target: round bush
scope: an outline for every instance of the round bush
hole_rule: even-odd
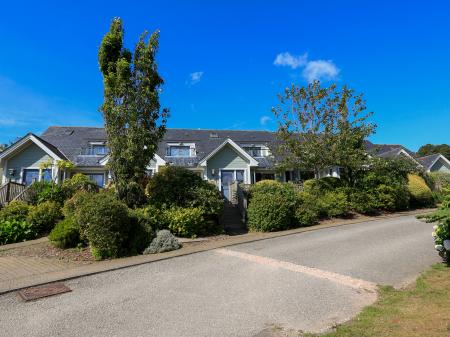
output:
[[[408,174],[408,187],[411,197],[410,202],[413,207],[426,207],[434,205],[434,199],[432,193],[430,189],[425,182],[423,178],[417,175],[413,174]]]
[[[162,230],[158,231],[156,237],[152,241],[149,247],[145,249],[143,254],[152,254],[166,252],[174,250],[179,249],[181,246],[176,237],[168,230]]]
[[[362,214],[373,215],[378,212],[378,203],[376,198],[375,193],[362,190],[354,190],[349,194],[350,205],[351,209],[358,213]]]
[[[191,199],[187,201],[187,207],[196,207],[201,209],[205,217],[209,218],[213,218],[222,213],[224,206],[224,200],[219,190],[215,186],[210,183],[206,182],[202,182],[202,184],[196,187],[192,190]]]
[[[47,201],[40,204],[31,207],[29,213],[27,217],[27,222],[33,225],[38,233],[46,233],[50,231],[56,224],[58,220],[62,218],[62,214],[61,212],[60,205],[55,202],[51,201]]]
[[[255,184],[250,190],[251,196],[247,212],[249,229],[255,231],[274,231],[286,229],[296,224],[294,214],[297,201],[297,197],[293,186],[289,184],[284,184],[276,181],[266,182],[262,181]]]
[[[374,193],[376,200],[376,205],[377,209],[382,210],[389,211],[404,210],[408,208],[409,204],[409,195],[408,188],[403,185],[398,186],[394,185],[387,185],[381,184],[375,188]]]
[[[168,227],[170,231],[174,234],[178,236],[185,237],[195,237],[207,233],[208,231],[206,227],[207,224],[204,219],[202,210],[199,208],[178,208],[174,207],[165,211],[168,223]]]
[[[70,198],[71,199],[66,200],[62,209],[62,214],[63,212],[64,217],[74,217],[75,213],[75,210],[79,207],[80,207],[83,202],[91,198],[93,194],[82,190],[81,190],[77,192]]]
[[[80,232],[79,227],[72,218],[67,218],[57,223],[53,230],[49,233],[49,239],[53,245],[59,248],[63,248],[63,249],[76,247],[84,242],[80,239]]]
[[[0,211],[0,221],[26,221],[30,208],[30,207],[26,202],[16,200],[18,201],[13,201],[5,205]]]
[[[315,224],[319,220],[321,212],[320,205],[318,201],[316,196],[305,191],[297,193],[297,202],[295,210],[295,219],[298,225],[303,227],[304,226],[309,226]]]
[[[76,222],[80,227],[80,231],[81,237],[88,240],[93,256],[97,259],[112,258],[127,254],[124,246],[127,246],[128,234],[130,221],[128,209],[126,205],[115,198],[113,194],[101,192],[102,193],[91,194],[75,209],[74,218]]]

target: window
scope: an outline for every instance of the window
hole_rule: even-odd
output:
[[[39,179],[39,169],[24,169],[23,172],[23,178],[22,180],[25,185],[30,185],[34,182],[38,181]]]
[[[86,175],[88,176],[90,180],[94,181],[98,186],[103,187],[104,185],[104,174],[102,173],[87,173]]]
[[[238,183],[243,183],[244,181],[244,170],[236,170],[236,181],[240,182]]]
[[[145,172],[147,177],[151,177],[150,178],[153,176],[154,172],[154,170],[152,169],[147,169]]]
[[[105,144],[90,144],[90,145],[87,149],[86,154],[89,155],[104,155],[108,154],[108,149]]]
[[[42,176],[41,180],[49,182],[52,181],[52,176],[51,169],[46,169],[42,170]]]
[[[167,155],[169,156],[178,157],[191,157],[191,147],[189,146],[174,145],[168,147]]]
[[[261,147],[243,147],[244,149],[250,156],[255,157],[262,157],[262,152]]]

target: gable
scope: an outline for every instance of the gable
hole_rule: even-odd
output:
[[[430,172],[446,172],[450,173],[450,165],[447,163],[441,158],[439,158],[430,168]]]
[[[250,162],[248,160],[236,151],[228,144],[227,144],[209,159],[207,164],[208,168],[217,168],[215,169],[224,168],[232,169],[241,168],[246,168]]]

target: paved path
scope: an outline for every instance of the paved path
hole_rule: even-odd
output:
[[[430,234],[432,225],[417,221],[413,216],[369,222],[320,230],[233,246],[67,281],[73,292],[24,304],[13,292],[0,297],[0,336],[153,336],[157,337],[182,336],[208,337],[215,336],[271,336],[272,327],[282,328],[288,331],[320,331],[352,317],[364,306],[375,301],[374,284],[389,284],[400,286],[412,280],[426,267],[439,260],[433,249],[433,242]]]

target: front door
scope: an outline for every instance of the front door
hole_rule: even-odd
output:
[[[234,171],[230,170],[222,170],[221,173],[221,190],[224,196],[227,200],[231,200],[231,188],[230,190],[231,185],[234,181]]]

